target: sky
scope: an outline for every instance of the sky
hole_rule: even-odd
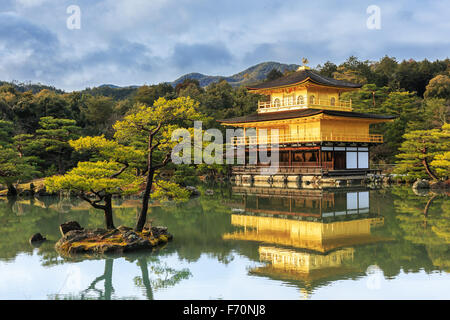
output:
[[[269,61],[300,64],[303,57],[307,58],[313,67],[329,60],[338,64],[353,54],[362,60],[378,60],[386,55],[395,57],[400,61],[404,59],[428,60],[444,59],[450,56],[450,1],[404,0],[393,1],[361,0],[190,0],[0,0],[0,81],[39,82],[69,91],[106,84],[112,84],[121,86],[151,84],[174,80],[185,73],[198,72],[210,75],[230,76],[258,63]],[[379,28],[369,28],[366,21],[373,22],[374,12],[367,9],[375,4],[379,9]],[[67,9],[75,4],[79,9],[79,26],[76,12]]]

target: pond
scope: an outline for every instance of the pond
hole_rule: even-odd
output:
[[[60,237],[58,228],[61,223],[74,219],[86,228],[103,227],[102,213],[90,208],[83,202],[76,199],[62,198],[19,199],[15,201],[0,198],[0,299],[267,299],[450,299],[450,205],[446,194],[431,194],[417,195],[409,187],[395,187],[377,190],[363,189],[325,190],[225,187],[215,187],[213,195],[203,195],[181,205],[153,206],[150,215],[154,225],[166,225],[174,236],[173,241],[153,252],[144,251],[120,256],[63,258],[54,251],[54,244]],[[133,226],[139,207],[139,200],[118,200],[114,204],[115,224]],[[38,231],[49,239],[38,247],[31,246],[27,240]]]

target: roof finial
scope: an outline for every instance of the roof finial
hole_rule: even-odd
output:
[[[298,68],[297,71],[303,71],[301,70],[311,69],[307,66],[306,66],[309,62],[307,58],[303,57],[302,59],[302,63],[303,65]]]

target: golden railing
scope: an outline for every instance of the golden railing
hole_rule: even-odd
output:
[[[258,111],[259,113],[280,111],[293,110],[305,108],[317,108],[334,110],[345,111],[352,111],[352,101],[339,100],[334,102],[329,99],[317,99],[311,103],[311,101],[300,104],[295,101],[287,99],[283,99],[276,103],[273,101],[258,101]]]
[[[292,143],[313,142],[321,142],[325,141],[336,142],[358,142],[379,143],[383,143],[383,136],[378,134],[369,134],[365,135],[357,134],[353,135],[345,134],[337,134],[329,133],[331,134],[307,135],[288,134],[286,135],[274,135],[237,137],[233,137],[232,141],[232,145],[257,145],[280,144]]]

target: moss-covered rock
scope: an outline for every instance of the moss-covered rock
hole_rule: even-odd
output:
[[[56,243],[55,248],[61,255],[90,254],[121,253],[130,252],[143,249],[150,249],[168,242],[173,238],[171,234],[167,232],[167,228],[163,227],[152,227],[149,229],[145,229],[141,232],[137,232],[130,228],[121,225],[119,228],[111,230],[100,229],[90,230],[73,230],[68,232]]]

